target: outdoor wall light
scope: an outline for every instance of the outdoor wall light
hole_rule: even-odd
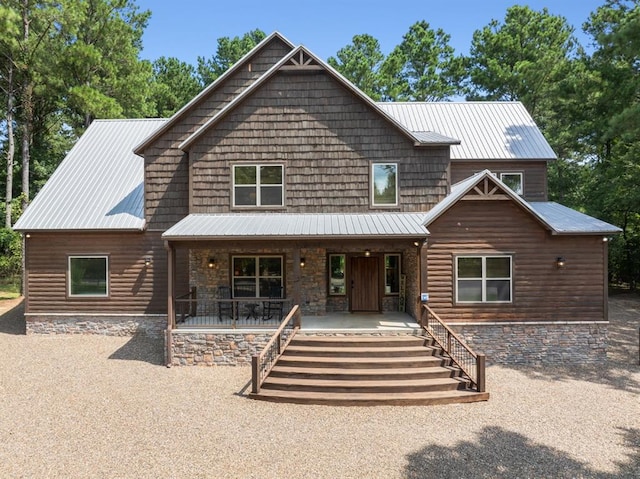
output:
[[[214,268],[216,263],[215,258],[211,257],[208,260],[208,268],[212,269],[213,268]]]
[[[371,255],[371,251],[368,249],[366,249],[364,253],[366,257],[369,257]]]
[[[151,258],[150,256],[146,256],[144,261],[145,267],[149,267],[151,263]]]
[[[300,260],[300,265],[301,267],[305,267],[306,262],[304,257],[301,257]]]
[[[558,269],[561,269],[565,267],[566,263],[564,257],[557,257],[556,261],[556,265]]]
[[[414,241],[413,243],[415,247],[419,247],[420,246],[420,242],[418,241]]]

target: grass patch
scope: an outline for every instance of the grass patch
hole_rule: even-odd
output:
[[[0,300],[9,300],[14,299],[20,296],[20,278],[18,277],[16,278],[0,278]]]

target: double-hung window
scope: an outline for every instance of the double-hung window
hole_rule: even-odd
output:
[[[68,256],[68,293],[70,297],[108,297],[109,291],[109,264],[107,255],[98,255],[94,256]]]
[[[276,207],[284,205],[284,169],[283,165],[256,164],[252,165],[239,164],[233,166],[233,205],[240,207]]]
[[[232,260],[233,264],[233,297],[282,297],[283,291],[283,256],[234,256]]]
[[[458,256],[455,261],[456,267],[456,303],[512,303],[512,257],[505,255],[493,255],[491,256]]]
[[[398,167],[397,163],[375,163],[371,165],[371,194],[373,206],[394,206],[398,204],[398,177],[397,173]]]

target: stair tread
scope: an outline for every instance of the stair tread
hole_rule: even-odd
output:
[[[306,352],[340,353],[368,353],[403,352],[411,353],[416,352],[429,352],[437,348],[429,346],[380,346],[364,348],[365,347],[339,346],[334,347],[328,346],[309,346],[290,344],[285,351]]]
[[[340,336],[318,336],[299,334],[292,340],[292,344],[299,342],[315,342],[319,343],[332,342],[339,342],[347,344],[352,343],[409,343],[427,340],[424,337],[411,335],[401,336],[372,336],[362,335]]]
[[[489,399],[489,393],[481,393],[469,390],[459,390],[416,392],[378,393],[353,393],[300,391],[280,390],[271,390],[261,389],[260,393],[248,395],[253,399],[276,400],[280,399],[289,402],[296,402],[314,404],[334,404],[355,405],[359,403],[366,404],[432,404],[484,401]]]
[[[400,363],[409,361],[415,363],[419,362],[428,363],[441,363],[443,358],[436,356],[429,356],[429,355],[414,357],[416,356],[382,357],[335,357],[309,356],[295,355],[287,356],[286,352],[280,357],[279,362],[285,363],[291,361],[299,362],[330,363],[337,363],[335,362],[356,364],[361,363],[372,363],[389,364]]]
[[[277,365],[272,368],[271,372],[286,374],[310,374],[319,375],[323,374],[332,375],[353,375],[370,376],[382,374],[387,375],[404,375],[423,374],[428,373],[432,374],[445,373],[453,373],[457,371],[453,368],[442,366],[421,367],[413,368],[396,368],[392,369],[384,368],[378,369],[374,368],[360,369],[356,371],[342,368],[335,368],[325,367],[321,368],[307,367],[285,366]]]
[[[466,382],[461,378],[441,378],[419,379],[370,380],[321,379],[301,378],[283,378],[270,376],[265,380],[265,384],[269,383],[283,385],[289,385],[294,386],[298,385],[317,386],[321,387],[326,386],[332,386],[348,388],[349,387],[373,387],[377,386],[392,387],[396,387],[428,385],[440,385],[453,384],[457,385]]]

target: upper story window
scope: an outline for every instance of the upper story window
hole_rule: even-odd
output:
[[[257,165],[233,165],[233,205],[243,207],[251,206],[258,207],[284,206],[284,169],[283,165]]]
[[[374,163],[372,166],[371,178],[372,182],[371,188],[372,192],[372,202],[373,206],[393,206],[398,204],[398,190],[397,167],[397,163]]]
[[[512,256],[457,256],[456,261],[456,303],[508,303],[512,301]]]
[[[517,173],[508,172],[504,173],[500,173],[500,180],[505,184],[512,190],[517,194],[521,196],[523,195],[523,173]]]
[[[108,257],[105,255],[98,255],[94,256],[68,256],[68,292],[70,297],[107,297],[109,289],[108,266]]]

